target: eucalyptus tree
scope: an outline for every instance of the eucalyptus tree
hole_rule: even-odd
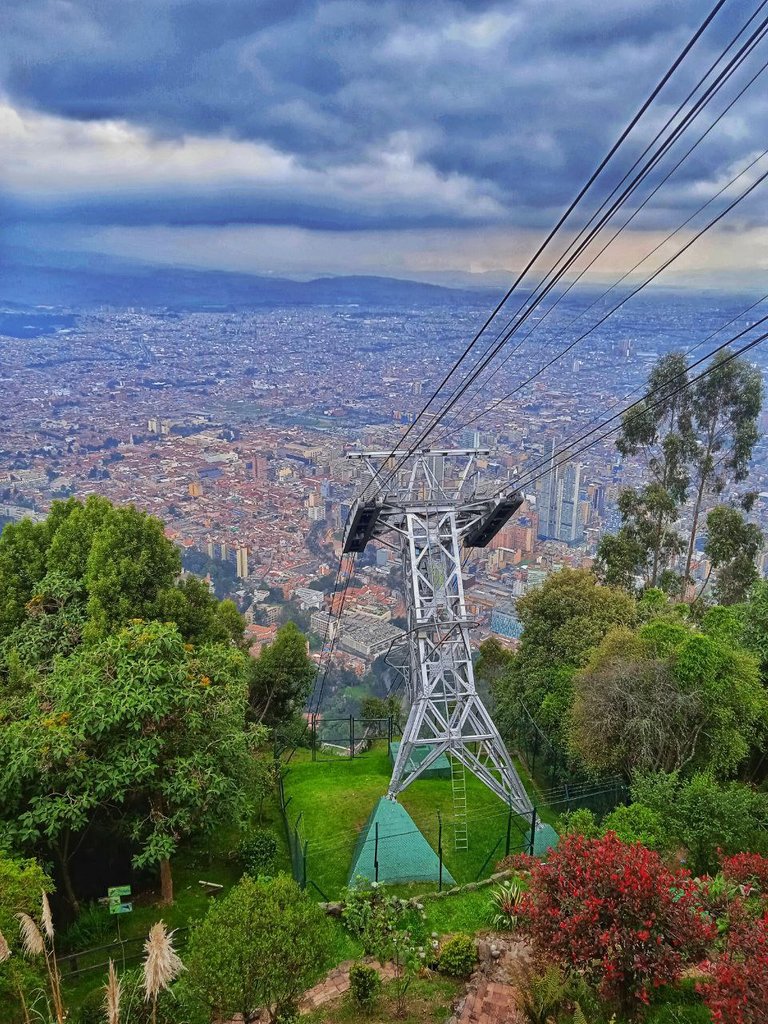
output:
[[[709,372],[698,381],[692,391],[690,413],[693,435],[693,445],[690,457],[692,472],[693,499],[683,578],[688,582],[703,507],[707,499],[721,494],[727,485],[742,482],[748,477],[750,459],[759,436],[757,422],[762,404],[762,380],[760,371],[742,359],[733,359],[723,352],[714,357],[708,368]]]
[[[628,488],[621,493],[619,505],[623,525],[615,538],[605,538],[598,555],[605,581],[629,587],[634,574],[641,574],[647,586],[669,585],[669,569],[684,548],[684,543],[675,526],[687,496],[690,480],[689,465],[694,443],[692,428],[692,398],[689,390],[685,355],[675,352],[661,357],[650,373],[646,398],[623,417],[617,447],[623,456],[640,456],[644,461],[648,475],[647,483],[639,490]]]

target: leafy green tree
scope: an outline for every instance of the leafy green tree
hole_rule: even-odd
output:
[[[724,505],[711,509],[707,516],[707,539],[704,550],[711,564],[711,569],[699,593],[703,593],[712,571],[716,573],[715,596],[720,604],[729,605],[744,601],[758,577],[755,561],[763,545],[764,538],[761,530],[754,524],[748,523],[740,510]]]
[[[634,631],[618,628],[606,636],[586,667],[574,680],[574,701],[570,717],[570,737],[575,751],[594,770],[619,770],[629,778],[635,772],[674,771],[696,766],[724,776],[732,775],[749,754],[750,746],[768,726],[768,697],[760,681],[757,662],[752,655],[682,623],[659,618]]]
[[[384,698],[373,696],[364,697],[361,703],[361,718],[365,721],[373,721],[387,719],[391,717],[393,722],[393,728],[399,728],[402,711],[402,703],[396,695],[392,694]]]
[[[37,524],[28,519],[5,526],[0,537],[0,633],[6,635],[24,620],[26,606],[33,596],[36,584],[46,573],[46,553],[49,542],[49,532],[45,524]]]
[[[475,679],[484,682],[490,687],[509,670],[514,659],[514,654],[502,645],[496,637],[491,637],[480,644],[480,655],[475,664],[474,669]]]
[[[284,874],[270,880],[255,880],[246,875],[231,891],[211,905],[205,918],[192,932],[186,956],[187,984],[200,1003],[217,1019],[229,1019],[239,1012],[246,1023],[257,1020],[257,1010],[264,1006],[272,1023],[295,1008],[298,998],[323,970],[331,950],[331,926],[321,907]]]
[[[758,437],[757,421],[762,403],[762,377],[760,371],[742,359],[734,359],[723,352],[714,356],[707,373],[694,386],[691,398],[691,415],[695,441],[692,457],[694,495],[683,579],[688,580],[699,528],[699,521],[703,505],[707,496],[720,494],[728,482],[739,483],[747,478],[751,456]]]
[[[679,774],[660,774],[637,777],[632,787],[633,807],[642,806],[655,815],[655,824],[660,840],[668,850],[686,848],[689,867],[695,874],[716,873],[721,853],[731,854],[743,851],[765,852],[768,845],[768,796],[741,782],[719,783],[707,774],[699,773],[687,780],[681,779]],[[639,820],[643,812],[635,810]]]
[[[248,657],[230,645],[208,645],[196,649],[185,643],[175,625],[138,622],[57,662],[50,674],[0,708],[5,727],[0,733],[0,760],[6,767],[0,775],[0,804],[7,828],[23,844],[45,843],[57,857],[66,896],[76,906],[69,868],[77,840],[98,814],[129,834],[135,845],[136,866],[160,865],[163,900],[173,899],[170,859],[184,837],[219,826],[223,815],[240,811],[252,761],[246,729]]]
[[[497,701],[496,715],[500,728],[511,734],[520,715],[519,701],[523,700],[528,711],[553,740],[565,746],[568,712],[572,702],[572,681],[575,671],[587,662],[591,651],[615,625],[630,625],[635,619],[635,602],[629,595],[617,589],[601,586],[590,572],[566,569],[551,575],[544,584],[518,601],[517,610],[524,627],[519,649],[510,663],[507,671],[496,680],[493,691]]]
[[[160,591],[155,602],[153,617],[163,621],[174,621],[185,639],[197,643],[223,643],[230,642],[243,646],[245,622],[232,601],[228,600],[219,601],[212,596],[206,582],[190,574],[175,585]]]
[[[306,639],[291,621],[278,629],[274,642],[264,647],[252,667],[250,689],[250,701],[253,717],[257,723],[273,726],[287,721],[302,709],[310,693],[316,672],[314,664],[308,656]]]
[[[163,523],[131,506],[111,509],[94,535],[88,556],[85,578],[88,595],[88,611],[95,630],[101,635],[133,618],[149,618],[159,592],[173,583],[182,568],[178,550],[164,536]]]

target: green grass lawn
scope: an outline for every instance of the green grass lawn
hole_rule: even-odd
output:
[[[357,838],[377,800],[386,793],[391,771],[386,742],[380,741],[368,752],[358,758],[322,758],[313,763],[309,751],[297,750],[290,763],[285,782],[289,818],[292,823],[300,819],[300,830],[309,844],[307,852],[307,876],[329,898],[336,898],[346,883]],[[469,831],[469,850],[455,851],[452,827],[453,811],[450,779],[417,779],[399,799],[433,848],[437,849],[439,824],[438,812],[442,815],[444,862],[458,884],[475,880],[480,872],[487,876],[505,852],[508,812],[503,803],[469,772],[466,777]],[[511,850],[521,849],[525,823],[515,816],[511,832]],[[555,817],[543,809],[542,818],[549,821]],[[423,883],[416,887],[421,891],[429,891]]]

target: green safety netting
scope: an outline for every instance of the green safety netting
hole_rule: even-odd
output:
[[[450,764],[445,754],[441,754],[419,777],[424,778],[451,778]],[[406,775],[414,771],[432,749],[429,745],[415,747],[411,756],[407,761],[404,771]],[[389,757],[393,764],[397,755],[400,744],[397,740],[389,743]]]
[[[535,830],[533,855],[541,857],[546,855],[548,849],[557,847],[559,840],[559,836],[553,827],[547,824],[539,824]],[[525,851],[530,850],[530,830],[526,833],[525,844]]]
[[[361,877],[373,882],[376,878],[375,859],[378,859],[378,879],[379,883],[438,882],[440,870],[439,858],[403,806],[382,796],[377,802],[357,841],[348,880],[351,886]],[[443,863],[442,878],[444,886],[452,886],[456,883],[447,868]],[[378,855],[376,844],[376,827],[378,823]]]

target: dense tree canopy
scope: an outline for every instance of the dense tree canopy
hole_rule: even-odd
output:
[[[249,768],[249,749],[246,728],[248,657],[232,646],[186,644],[175,625],[139,621],[58,661],[50,673],[3,701],[0,710],[5,726],[0,733],[0,760],[6,768],[0,776],[0,801],[7,828],[15,833],[20,846],[42,842],[55,852],[66,881],[71,838],[82,833],[97,814],[110,817],[134,840],[136,865],[166,864],[182,838],[221,822],[221,814],[235,812]]]
[[[732,775],[749,754],[750,746],[768,728],[768,697],[760,679],[757,661],[751,654],[685,624],[660,617],[635,631],[622,628],[611,631],[593,654],[588,665],[574,679],[574,703],[570,713],[571,741],[576,752],[592,769],[622,771],[629,779],[635,771],[670,771],[698,767],[725,776]]]
[[[544,584],[518,601],[518,614],[524,626],[519,652],[510,660],[508,671],[494,674],[493,683],[497,704],[497,716],[501,726],[510,732],[519,716],[519,700],[523,700],[529,712],[543,729],[555,738],[562,739],[565,735],[568,711],[572,702],[572,676],[588,659],[590,652],[614,626],[632,624],[636,616],[635,602],[628,594],[615,589],[599,585],[593,575],[587,571],[565,569],[549,577]]]

